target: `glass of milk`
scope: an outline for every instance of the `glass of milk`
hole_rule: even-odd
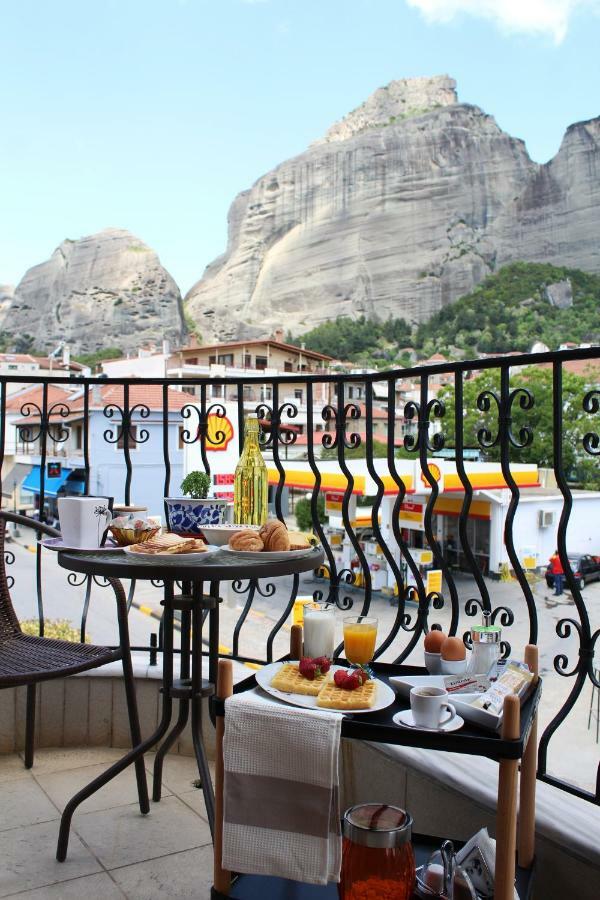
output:
[[[335,625],[334,608],[332,604],[313,604],[304,606],[304,619],[303,623],[304,631],[304,656],[314,658],[324,656],[329,659],[333,658]]]

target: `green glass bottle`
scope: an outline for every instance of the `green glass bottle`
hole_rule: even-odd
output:
[[[260,427],[257,417],[248,417],[245,422],[244,443],[242,454],[236,468],[234,482],[234,523],[248,525],[263,525],[267,521],[268,511],[268,482],[266,465],[259,446],[259,439]]]

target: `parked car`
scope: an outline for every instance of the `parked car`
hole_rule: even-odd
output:
[[[581,590],[585,587],[586,583],[596,580],[600,580],[600,556],[585,555],[577,554],[570,554],[568,559],[578,586]],[[549,565],[546,572],[545,578],[548,587],[554,587],[554,576]],[[568,585],[565,577],[565,586],[568,587]]]

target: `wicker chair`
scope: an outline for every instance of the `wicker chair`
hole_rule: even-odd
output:
[[[7,521],[35,529],[38,535],[59,536],[56,530],[29,518],[0,511],[0,689],[18,686],[27,686],[25,749],[25,768],[33,766],[36,687],[39,682],[87,671],[117,660],[122,660],[124,682],[133,748],[141,744],[141,736],[130,651],[126,596],[120,581],[116,579],[108,579],[116,597],[120,644],[117,649],[89,644],[74,643],[56,639],[26,635],[22,631],[12,604],[5,564],[6,555],[5,542]],[[149,804],[145,771],[142,756],[135,760],[140,807],[143,813],[149,812]],[[100,786],[120,771],[122,767],[115,765],[93,783]],[[69,824],[73,809],[84,798],[83,795],[69,805]]]

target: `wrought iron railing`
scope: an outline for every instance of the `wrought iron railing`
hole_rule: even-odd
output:
[[[272,492],[272,513],[281,519],[285,516],[286,453],[298,440],[299,405],[287,398],[296,384],[303,387],[302,419],[306,438],[305,461],[313,483],[309,489],[313,528],[326,554],[320,583],[310,586],[315,596],[347,609],[354,605],[364,615],[376,603],[387,602],[375,588],[363,541],[350,512],[356,474],[350,460],[362,446],[365,469],[375,485],[369,521],[381,557],[391,574],[395,608],[386,633],[380,633],[376,657],[403,663],[411,657],[436,614],[445,615],[450,634],[463,632],[464,643],[470,644],[468,621],[485,609],[505,629],[504,654],[509,656],[511,629],[524,627],[523,642],[539,642],[539,606],[514,538],[514,526],[523,492],[514,476],[515,465],[536,437],[530,419],[536,410],[536,396],[524,367],[548,367],[551,374],[551,465],[562,502],[556,541],[572,603],[570,614],[556,622],[556,633],[568,649],[553,658],[554,674],[570,680],[570,689],[543,730],[539,748],[538,777],[595,803],[600,803],[600,766],[592,790],[582,787],[578,778],[549,773],[548,753],[557,732],[580,702],[588,702],[583,690],[600,691],[594,657],[600,631],[600,616],[588,606],[569,562],[568,527],[573,514],[574,492],[564,460],[565,440],[573,441],[572,417],[586,421],[575,449],[576,459],[595,460],[600,454],[598,373],[582,382],[581,395],[565,401],[562,383],[566,365],[576,359],[600,367],[600,348],[483,359],[359,375],[298,373],[278,377],[139,379],[72,378],[68,381],[16,376],[0,378],[0,463],[8,465],[7,445],[35,447],[40,471],[39,510],[45,509],[46,462],[62,447],[65,451],[77,416],[83,425],[78,452],[86,490],[89,494],[97,447],[91,446],[89,428],[92,399],[96,408],[99,390],[115,384],[122,388],[122,401],[109,400],[101,410],[106,420],[102,441],[116,446],[122,462],[122,488],[125,504],[131,503],[135,448],[149,440],[148,420],[158,415],[163,425],[159,458],[164,496],[171,494],[174,455],[169,428],[180,422],[182,444],[198,444],[203,468],[211,472],[210,445],[221,438],[208,430],[208,416],[226,416],[223,405],[207,400],[209,384],[230,386],[235,394],[239,451],[243,446],[244,386],[261,386],[272,401],[258,403],[255,412],[267,424],[261,442],[278,476]],[[464,448],[474,448],[497,459],[508,503],[503,538],[515,585],[514,600],[494,606],[494,582],[483,574],[467,534],[475,490]],[[282,594],[274,583],[236,582],[229,594],[242,604],[229,640],[232,657],[258,663],[273,660],[301,587],[298,575],[287,584],[271,628],[264,630],[265,654],[242,655],[241,638],[256,602]],[[461,499],[456,521],[461,558],[472,582],[458,575],[440,541],[434,518],[439,492],[434,456],[443,450],[447,432],[451,438]],[[424,544],[431,552],[434,568],[442,571],[444,590],[428,591],[424,574],[399,518],[409,491],[399,455],[417,460],[426,495],[422,524]],[[321,451],[325,450],[342,478],[340,517],[354,556],[352,567],[340,565],[328,529],[320,522],[318,507],[324,473]],[[477,427],[470,429],[464,390],[474,371],[493,374],[495,386],[483,389],[476,398]],[[69,574],[68,585],[83,588],[81,636],[85,634],[92,592],[102,581]],[[35,586],[41,634],[44,630],[44,558],[38,545],[35,555]],[[384,456],[376,463],[373,413],[384,410],[387,427]],[[396,388],[409,380],[417,381],[418,393],[399,411],[395,406]],[[132,387],[159,387],[159,404],[132,402]],[[169,390],[196,387],[196,395],[173,413]],[[39,385],[36,399],[25,398],[15,414],[14,385]],[[384,496],[394,496],[390,531],[384,532],[380,518]],[[52,384],[79,390],[72,398],[52,400]],[[452,377],[452,390],[435,395],[432,386],[441,375]],[[364,386],[360,405],[348,396],[349,384]],[[160,633],[146,647],[155,661],[163,640]],[[388,404],[377,402],[375,386],[387,387]],[[137,586],[131,582],[128,603],[135,602]],[[577,746],[572,746],[572,770],[576,768]],[[8,551],[5,562],[14,564],[14,553]],[[16,427],[16,445],[8,429]],[[416,425],[407,435],[407,422]],[[590,536],[597,526],[590,520]]]

